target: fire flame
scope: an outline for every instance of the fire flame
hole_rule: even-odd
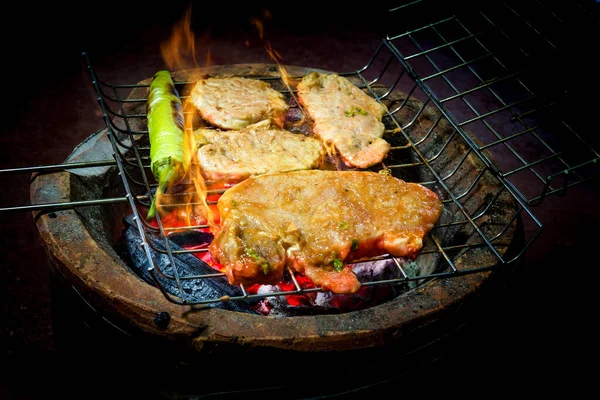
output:
[[[274,49],[269,41],[265,39],[265,27],[263,21],[264,20],[271,19],[271,14],[267,9],[263,13],[263,20],[256,18],[253,18],[249,21],[256,27],[260,39],[263,40],[265,49],[270,58],[274,61],[280,74],[282,81],[288,90],[291,96],[298,105],[300,103],[292,87],[296,87],[301,78],[291,76],[286,70],[283,63],[283,58],[280,53]],[[324,141],[323,143],[328,154],[331,155],[335,155],[335,146]],[[304,116],[304,120],[308,121],[309,117],[306,113],[303,107],[299,107],[300,110]]]
[[[291,96],[298,105],[299,103],[298,99],[292,88],[297,85],[301,78],[295,78],[289,75],[289,74],[284,67],[283,63],[283,59],[280,53],[273,49],[269,41],[265,39],[265,27],[263,21],[257,18],[253,18],[250,22],[254,25],[258,32],[260,39],[264,41],[264,46],[267,53],[275,63],[277,67],[283,82],[289,91]],[[324,141],[322,142],[328,154],[333,160],[336,153],[335,144]],[[309,120],[309,116],[306,113],[303,107],[299,107],[304,116],[305,120]],[[263,15],[265,20],[271,18],[270,12],[266,11]]]
[[[206,225],[210,231],[214,225],[213,211],[207,204],[207,186],[202,176],[197,158],[197,146],[193,132],[193,121],[196,110],[189,100],[189,96],[182,99],[182,105],[184,120],[184,128],[188,150],[191,157],[191,166],[182,184],[186,184],[188,188],[176,196],[177,200],[173,201],[167,194],[156,198],[157,207],[171,210],[164,220],[164,226],[171,228],[199,226]],[[191,29],[192,9],[190,2],[183,17],[173,26],[171,36],[161,44],[161,53],[164,61],[170,71],[175,71],[199,67],[196,57],[195,35]],[[210,62],[210,56],[207,56],[207,63]]]
[[[265,39],[265,25],[263,21],[266,20],[271,19],[272,15],[267,9],[263,13],[263,19],[255,18],[251,18],[250,22],[257,30],[260,39],[264,41],[264,46],[267,53],[271,59],[275,62],[283,82],[296,102],[297,100],[291,87],[293,84],[297,84],[298,78],[295,79],[288,74],[283,65],[283,59],[280,54],[280,53],[273,49],[269,41]]]
[[[188,188],[176,194],[167,193],[155,198],[157,210],[164,210],[159,213],[163,227],[168,228],[172,232],[180,229],[199,228],[213,232],[219,222],[219,214],[215,204],[220,196],[219,192],[231,187],[231,183],[223,182],[212,184],[209,191],[201,173],[200,165],[197,159],[197,146],[194,133],[193,119],[198,114],[195,106],[189,101],[191,96],[182,98],[182,106],[184,118],[184,128],[189,153],[191,157],[191,166],[184,181],[179,184]],[[200,67],[196,59],[196,36],[191,28],[192,16],[191,2],[183,17],[173,26],[171,36],[161,44],[160,49],[163,60],[170,71],[178,71]],[[255,27],[267,53],[277,66],[282,81],[295,101],[299,103],[292,87],[296,87],[301,78],[291,77],[286,70],[280,53],[275,50],[265,38],[265,27],[263,21],[271,18],[271,11],[265,10],[261,19],[253,18],[249,20]],[[206,248],[206,243],[198,246],[187,246],[186,250],[198,250],[192,254],[217,270],[224,273],[224,267],[216,262]],[[297,295],[293,294],[285,295],[290,306],[309,306],[314,303],[315,291]],[[341,309],[347,308],[354,309],[359,308],[355,303],[350,307],[345,306],[345,298],[354,299],[350,296],[338,295],[332,300],[332,306]],[[296,275],[295,279],[303,289],[316,287],[307,276]],[[295,284],[291,282],[282,282],[278,283],[282,291],[295,291]],[[256,294],[260,285],[256,284],[248,289],[249,294]],[[212,64],[210,50],[206,56],[204,67]],[[270,311],[267,300],[265,309],[261,311],[267,316]],[[329,153],[335,151],[332,146],[325,144]],[[157,227],[158,223],[155,219],[150,225]],[[364,292],[368,289],[364,287],[359,290]],[[370,297],[364,294],[360,299]],[[190,87],[190,94],[195,87]]]
[[[161,52],[163,59],[169,68],[171,70],[188,68],[196,65],[195,50],[195,36],[191,28],[191,4],[190,4],[181,20],[180,20],[173,26],[171,37],[161,44]],[[191,55],[193,61],[190,66],[188,59]]]
[[[190,95],[182,99],[184,119],[184,127],[190,154],[192,158],[191,167],[182,183],[189,187],[184,191],[171,196],[167,195],[157,196],[156,201],[157,209],[163,209],[161,221],[165,227],[172,228],[196,227],[205,225],[210,232],[214,231],[218,218],[218,211],[214,205],[219,196],[210,195],[205,181],[202,176],[197,158],[197,146],[194,133],[193,120],[197,113],[195,106],[189,101]],[[196,42],[198,38],[192,30],[192,8],[190,3],[181,19],[173,25],[171,36],[161,44],[160,48],[163,59],[169,70],[176,71],[201,67],[196,58]],[[266,52],[275,63],[279,71],[282,81],[294,98],[294,91],[290,88],[296,84],[295,79],[288,74],[283,65],[281,56],[265,38],[265,28],[264,21],[271,19],[272,15],[269,10],[264,10],[260,18],[251,18],[250,23],[257,29],[259,38],[263,41]],[[210,53],[208,51],[204,66],[211,65]],[[221,189],[211,185],[211,189]]]

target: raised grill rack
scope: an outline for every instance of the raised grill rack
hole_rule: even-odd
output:
[[[596,83],[593,55],[588,46],[598,41],[598,2],[590,1],[571,2],[527,1],[486,2],[476,8],[466,2],[455,2],[445,5],[425,0],[405,2],[392,10],[393,20],[405,21],[395,26],[403,31],[388,32],[386,43],[419,86],[478,154],[514,194],[530,205],[538,204],[549,194],[561,192],[598,174],[599,153],[593,146],[581,107],[594,106],[589,94]],[[589,81],[583,82],[575,77],[589,77]],[[407,13],[415,18],[402,19]]]
[[[363,69],[339,74],[351,79],[377,99],[387,104],[389,112],[385,120],[393,147],[391,155],[378,169],[386,169],[396,176],[410,178],[435,190],[443,200],[444,208],[452,218],[441,221],[426,238],[421,257],[436,255],[440,268],[414,276],[395,258],[401,277],[365,285],[396,284],[432,278],[444,278],[486,271],[514,264],[541,232],[542,226],[530,209],[552,194],[565,192],[569,187],[591,178],[598,172],[598,153],[570,113],[564,113],[560,107],[574,99],[570,79],[551,87],[540,85],[548,77],[538,70],[571,42],[565,38],[574,36],[555,32],[548,39],[546,27],[562,21],[565,13],[575,19],[584,15],[586,35],[597,34],[598,21],[592,11],[578,4],[557,8],[540,1],[513,4],[509,2],[472,9],[459,2],[429,13],[431,1],[409,1],[389,11],[394,28],[403,28],[402,32],[389,31]],[[166,254],[175,266],[174,256],[179,253],[190,253],[198,250],[173,250],[166,235],[168,231],[159,219],[158,228],[150,226],[138,212],[138,206],[147,207],[151,200],[154,181],[149,170],[148,148],[138,143],[148,131],[131,128],[145,119],[145,113],[139,111],[147,99],[129,93],[144,93],[148,84],[115,85],[104,82],[97,76],[88,57],[84,54],[105,120],[107,132],[114,150],[114,159],[87,163],[75,163],[8,170],[2,172],[27,172],[64,170],[111,165],[118,169],[123,181],[123,197],[76,202],[10,207],[1,211],[24,210],[47,211],[115,203],[129,203],[140,235],[144,238],[144,249],[154,281],[169,301],[180,304],[203,304],[259,298],[265,295],[252,295],[241,285],[241,296],[191,300],[184,292],[181,282],[219,277],[220,273],[200,276],[166,272],[155,266],[154,253]],[[293,95],[279,75],[261,77],[288,96]],[[268,294],[272,296],[305,293],[319,289],[302,289],[297,281],[295,290]],[[470,205],[472,193],[490,189],[480,204]],[[500,224],[489,224],[489,219],[499,208],[506,211]],[[172,280],[180,292],[170,293],[160,282],[164,279]],[[165,250],[152,246],[149,234],[164,239]],[[514,240],[515,227],[522,224],[526,227],[523,240]],[[176,81],[181,94],[191,82]],[[474,265],[464,261],[476,252],[478,263]],[[495,19],[499,12],[508,14],[509,19]],[[460,241],[450,239],[458,232],[464,234]],[[424,131],[421,125],[425,119],[431,123]],[[531,14],[531,6],[540,7],[540,12]],[[396,92],[405,93],[408,97],[395,97]],[[462,148],[461,155],[451,152]],[[513,206],[506,212],[507,202]]]

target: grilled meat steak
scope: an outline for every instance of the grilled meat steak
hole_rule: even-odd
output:
[[[241,130],[222,131],[211,129],[199,129],[194,132],[197,144],[199,142],[198,159],[203,177],[208,180],[231,182],[239,182],[251,176],[272,172],[283,172],[316,168],[321,165],[325,157],[325,150],[321,142],[317,139],[299,134],[295,134],[283,129],[273,126],[270,121],[266,120],[260,123],[249,126]]]
[[[382,139],[385,127],[381,120],[387,108],[368,95],[347,79],[336,74],[323,74],[312,72],[302,78],[301,82],[297,86],[299,101],[306,109],[313,122],[313,132],[327,144],[334,146],[346,165],[350,167],[367,168],[382,161],[390,149],[389,143]]]
[[[286,112],[289,108],[283,95],[274,89],[265,81],[241,77],[231,77],[227,78],[209,78],[199,80],[191,94],[190,100],[198,110],[203,119],[213,125],[223,129],[241,129],[263,120],[272,118],[278,126],[283,127]]]
[[[230,284],[276,284],[282,279],[284,267],[288,266],[311,279],[316,286],[337,293],[355,293],[361,284],[346,263],[377,255],[389,254],[414,258],[422,247],[423,236],[433,227],[441,213],[441,201],[433,191],[416,183],[407,183],[392,176],[368,171],[342,171],[311,170],[268,174],[250,178],[226,190],[218,202],[220,222],[213,232],[215,236],[209,247],[212,257],[225,267]]]

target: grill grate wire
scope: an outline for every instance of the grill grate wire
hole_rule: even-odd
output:
[[[451,218],[439,222],[426,237],[419,258],[436,255],[441,266],[424,274],[415,275],[406,269],[401,259],[384,255],[371,260],[392,259],[399,272],[399,278],[368,282],[362,285],[396,284],[482,272],[514,264],[541,233],[542,225],[529,208],[540,204],[549,195],[564,192],[569,187],[589,179],[597,173],[598,153],[571,121],[557,111],[569,98],[571,87],[559,86],[552,93],[535,86],[535,57],[494,18],[495,10],[463,8],[457,5],[450,10],[440,9],[427,21],[411,19],[415,27],[398,34],[390,33],[382,41],[373,56],[362,69],[339,74],[352,80],[378,100],[388,105],[386,137],[394,138],[391,154],[376,170],[387,170],[395,176],[416,181],[437,192]],[[179,304],[201,304],[265,298],[265,295],[253,295],[241,284],[241,296],[191,300],[182,288],[182,281],[217,278],[224,274],[181,275],[175,267],[170,274],[158,267],[152,254],[166,254],[174,266],[176,254],[201,252],[206,250],[174,250],[168,238],[169,228],[157,217],[157,227],[152,226],[140,215],[139,207],[148,207],[156,185],[149,170],[148,146],[139,143],[148,134],[147,129],[137,129],[147,116],[138,110],[146,103],[146,97],[129,95],[146,92],[148,84],[113,85],[98,79],[88,56],[84,53],[114,154],[114,159],[4,170],[0,173],[44,173],[102,166],[116,166],[122,179],[124,197],[1,208],[0,211],[52,211],[125,202],[131,207],[155,284],[169,301]],[[545,43],[544,55],[553,54],[564,46],[562,37],[547,39],[532,20],[523,16],[523,7],[505,1],[497,6],[521,22],[537,40]],[[429,1],[409,1],[389,11],[391,15],[431,15],[413,10],[429,6]],[[289,97],[294,94],[280,76],[260,76]],[[514,206],[500,223],[489,227],[488,220],[508,201]],[[527,226],[527,237],[508,253],[507,248],[514,246],[513,229],[518,223]],[[314,292],[316,288],[302,288],[290,270],[295,290],[268,293],[273,296]],[[547,17],[561,22],[558,11],[542,1],[534,1]],[[473,194],[492,187],[481,204],[471,205]],[[173,295],[164,288],[159,278],[174,281],[179,292]],[[449,236],[462,231],[469,232],[461,241],[449,240]],[[165,250],[153,246],[150,236],[161,238]],[[180,93],[193,82],[175,81]],[[464,261],[475,254],[479,262],[474,266]],[[596,15],[589,12],[589,22],[597,28]],[[464,149],[463,154],[452,154],[456,148]],[[185,229],[200,229],[208,226],[197,225]],[[220,194],[222,190],[209,190],[209,194]],[[516,51],[520,61],[512,59]]]
[[[539,205],[548,194],[563,193],[570,187],[597,176],[600,156],[593,138],[588,134],[581,108],[597,104],[597,99],[589,97],[589,91],[597,80],[593,70],[587,71],[595,63],[586,43],[598,41],[599,14],[597,2],[589,1],[555,3],[541,0],[489,2],[476,8],[465,2],[453,2],[452,7],[444,8],[436,4],[437,13],[423,12],[433,8],[432,0],[409,1],[391,10],[397,20],[407,13],[417,18],[412,27],[401,33],[389,32],[387,42],[412,77],[445,114],[457,130],[482,157],[513,192],[529,205]],[[578,77],[588,78],[589,87],[583,87]],[[473,98],[486,99],[486,104],[472,102]]]
[[[417,109],[410,109],[413,114],[408,121],[405,116],[398,118],[408,107],[421,90],[409,76],[388,44],[384,40],[378,48],[370,61],[361,70],[340,74],[355,82],[379,101],[388,102],[389,112],[385,119],[388,133],[396,137],[391,153],[400,153],[376,169],[384,169],[397,176],[411,176],[403,171],[417,168],[422,179],[418,182],[435,190],[443,198],[444,207],[460,217],[437,225],[427,237],[420,256],[438,255],[445,266],[424,274],[417,275],[406,270],[401,259],[385,255],[365,261],[392,259],[399,272],[399,278],[368,282],[362,285],[396,284],[439,277],[446,277],[491,270],[496,266],[511,264],[518,259],[541,230],[541,225],[519,198],[513,214],[492,232],[486,231],[485,222],[487,213],[499,203],[502,196],[510,195],[509,190],[490,173],[490,169],[469,147],[456,165],[439,167],[435,164],[441,159],[448,160],[447,152],[456,146],[449,143],[463,142],[461,137],[453,133],[440,145],[435,145],[435,154],[424,154],[432,149],[431,143],[444,120],[441,112],[422,137],[414,137],[410,134],[425,120],[425,113],[436,113],[436,106],[427,98]],[[180,283],[185,280],[208,279],[224,276],[221,272],[205,275],[180,275],[175,268],[170,275],[158,267],[150,252],[167,255],[175,266],[174,255],[208,250],[174,250],[168,239],[169,230],[158,215],[157,227],[151,226],[141,215],[137,207],[147,207],[152,198],[153,180],[149,171],[146,145],[137,145],[139,138],[148,134],[147,129],[132,129],[128,121],[132,119],[144,120],[145,113],[128,112],[128,105],[144,105],[146,100],[143,96],[125,101],[119,93],[123,89],[147,90],[148,84],[132,85],[112,85],[99,80],[87,58],[94,86],[97,91],[112,145],[118,160],[118,165],[138,230],[143,241],[152,276],[156,284],[170,301],[180,304],[203,304],[225,301],[247,300],[265,298],[265,294],[249,294],[247,288],[240,284],[242,296],[225,296],[213,299],[189,300]],[[519,219],[529,219],[538,229],[516,252],[504,253],[511,240],[503,237]],[[486,185],[497,189],[479,209],[471,210],[463,203],[474,190]],[[456,263],[475,251],[489,253],[489,263],[466,267],[463,262]],[[295,295],[318,291],[318,288],[302,288],[290,270],[295,290],[269,293],[269,296]],[[457,191],[452,182],[465,168],[477,168],[471,180]],[[446,235],[466,227],[472,240],[462,243],[449,243]],[[281,77],[252,77],[267,80],[274,87],[280,87],[283,94],[292,95]],[[168,293],[160,282],[160,278],[175,281],[180,292],[179,296]],[[195,82],[175,81],[184,102],[186,88]],[[164,245],[164,250],[152,245],[151,235],[160,237]],[[396,90],[401,90],[409,95],[399,99],[393,99]],[[207,228],[206,224],[186,228],[189,229]],[[399,154],[409,152],[409,158]],[[134,162],[122,162],[132,158]],[[292,81],[302,77],[292,77]],[[494,180],[493,184],[484,181]],[[132,177],[141,176],[141,180]]]

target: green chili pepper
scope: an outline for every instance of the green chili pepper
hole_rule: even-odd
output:
[[[178,184],[186,175],[191,163],[191,158],[187,136],[185,132],[182,104],[169,71],[161,70],[155,74],[149,88],[147,103],[147,115],[150,149],[151,170],[158,183],[158,187],[147,216],[147,220],[154,218],[156,210],[155,201],[157,196],[161,196],[167,186]]]

